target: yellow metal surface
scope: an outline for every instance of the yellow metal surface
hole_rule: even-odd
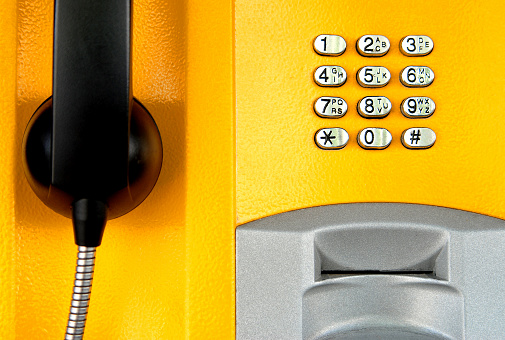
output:
[[[502,20],[505,8],[502,1],[326,1],[236,1],[237,187],[237,208],[238,224],[266,216],[304,207],[351,202],[399,202],[418,203],[463,209],[505,219],[505,159],[504,136],[505,78],[502,71],[505,67],[505,27]],[[355,104],[363,97],[369,95],[385,95],[392,101],[393,108],[387,119],[369,120],[359,117]],[[322,127],[341,127],[348,131],[351,140],[344,149],[336,151],[319,150],[313,142],[314,133]],[[414,120],[402,116],[399,105],[407,96],[430,96],[436,103],[436,111],[430,119]],[[383,151],[362,150],[356,142],[357,132],[366,127],[384,127],[392,133],[393,143]],[[426,150],[406,150],[400,142],[401,132],[410,127],[429,127],[437,133],[437,140],[433,148]],[[434,83],[426,89],[405,88],[399,81],[399,72],[408,65],[427,65],[436,73]],[[320,96],[340,96],[347,101],[350,110],[343,118],[335,120],[319,118],[313,113],[312,104]],[[380,89],[363,89],[355,79],[357,70],[366,65],[386,66],[393,76],[389,85]],[[364,34],[380,34],[389,38],[392,47],[386,57],[368,58],[358,55],[355,42]],[[347,71],[348,82],[340,88],[322,88],[314,84],[313,72],[319,65],[340,65]],[[347,40],[347,51],[339,57],[323,57],[314,52],[311,41],[320,34],[338,34]],[[424,57],[407,57],[400,53],[399,42],[405,35],[429,35],[436,46],[431,54]]]
[[[2,148],[0,152],[0,273],[0,339],[11,340],[15,338],[15,305],[16,301],[15,250],[15,201],[14,194],[16,182],[13,180],[15,175],[16,142],[15,138],[16,124],[16,41],[16,5],[13,1],[0,5],[0,45],[2,49],[0,56],[0,111],[2,115],[2,122],[0,126],[0,136],[2,136]]]

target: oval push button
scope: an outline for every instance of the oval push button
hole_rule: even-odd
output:
[[[410,35],[403,38],[400,42],[400,49],[403,54],[407,56],[423,56],[427,55],[433,51],[434,44],[431,38],[427,36],[421,35]]]
[[[331,35],[323,34],[316,37],[313,43],[313,47],[316,53],[326,56],[338,56],[344,53],[346,49],[346,41],[341,36],[335,35]]]
[[[363,87],[371,88],[382,87],[386,86],[390,80],[391,76],[390,72],[386,67],[380,66],[365,66],[358,70],[357,76],[357,80],[359,84]]]
[[[379,57],[385,55],[389,51],[390,47],[390,43],[387,37],[380,35],[364,35],[358,40],[356,45],[358,53],[363,56],[370,57]]]
[[[425,66],[408,66],[402,70],[400,76],[400,80],[403,85],[407,87],[426,87],[430,85],[434,80],[435,75],[433,71],[429,67]]]
[[[314,79],[316,83],[320,86],[328,86],[337,87],[341,86],[346,82],[347,78],[346,71],[342,67],[338,66],[334,66],[324,65],[326,66],[321,66],[316,69],[314,73]]]
[[[341,128],[324,128],[317,131],[314,137],[315,142],[318,147],[322,149],[340,149],[346,146],[348,142],[349,138],[347,131]]]
[[[427,97],[408,97],[402,101],[400,108],[403,115],[408,118],[427,118],[431,116],[434,112],[436,107],[435,102],[431,98]]]
[[[390,100],[386,97],[382,96],[369,96],[361,99],[357,106],[358,112],[362,117],[367,118],[384,118],[390,113],[391,109],[391,104]]]
[[[357,139],[358,143],[362,148],[367,149],[383,149],[387,148],[390,144],[392,140],[392,136],[390,132],[386,129],[382,128],[365,128],[358,133]]]
[[[401,141],[404,146],[409,149],[425,149],[429,148],[433,146],[436,140],[436,135],[434,131],[428,128],[421,128],[416,127],[407,129],[403,132],[401,137]]]
[[[347,111],[348,107],[346,101],[339,97],[319,97],[314,103],[314,110],[317,115],[323,118],[339,118],[345,115]]]

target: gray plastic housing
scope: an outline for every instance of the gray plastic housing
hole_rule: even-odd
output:
[[[505,339],[505,221],[491,217],[453,209],[410,204],[378,203],[364,203],[316,207],[279,214],[242,225],[236,229],[236,339],[242,340],[293,339],[308,340],[357,339]]]

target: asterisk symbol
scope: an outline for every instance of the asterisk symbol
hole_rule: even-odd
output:
[[[329,142],[331,146],[333,144],[331,140],[336,138],[336,136],[332,136],[332,130],[330,130],[328,134],[325,130],[324,132],[323,130],[324,136],[319,138],[322,140],[324,140],[324,144],[322,145],[326,146],[326,143]]]

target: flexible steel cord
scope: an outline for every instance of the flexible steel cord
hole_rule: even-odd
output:
[[[72,299],[65,337],[65,340],[80,340],[83,338],[90,297],[91,291],[94,268],[96,247],[89,247],[79,246],[78,248],[76,272],[75,277]]]

